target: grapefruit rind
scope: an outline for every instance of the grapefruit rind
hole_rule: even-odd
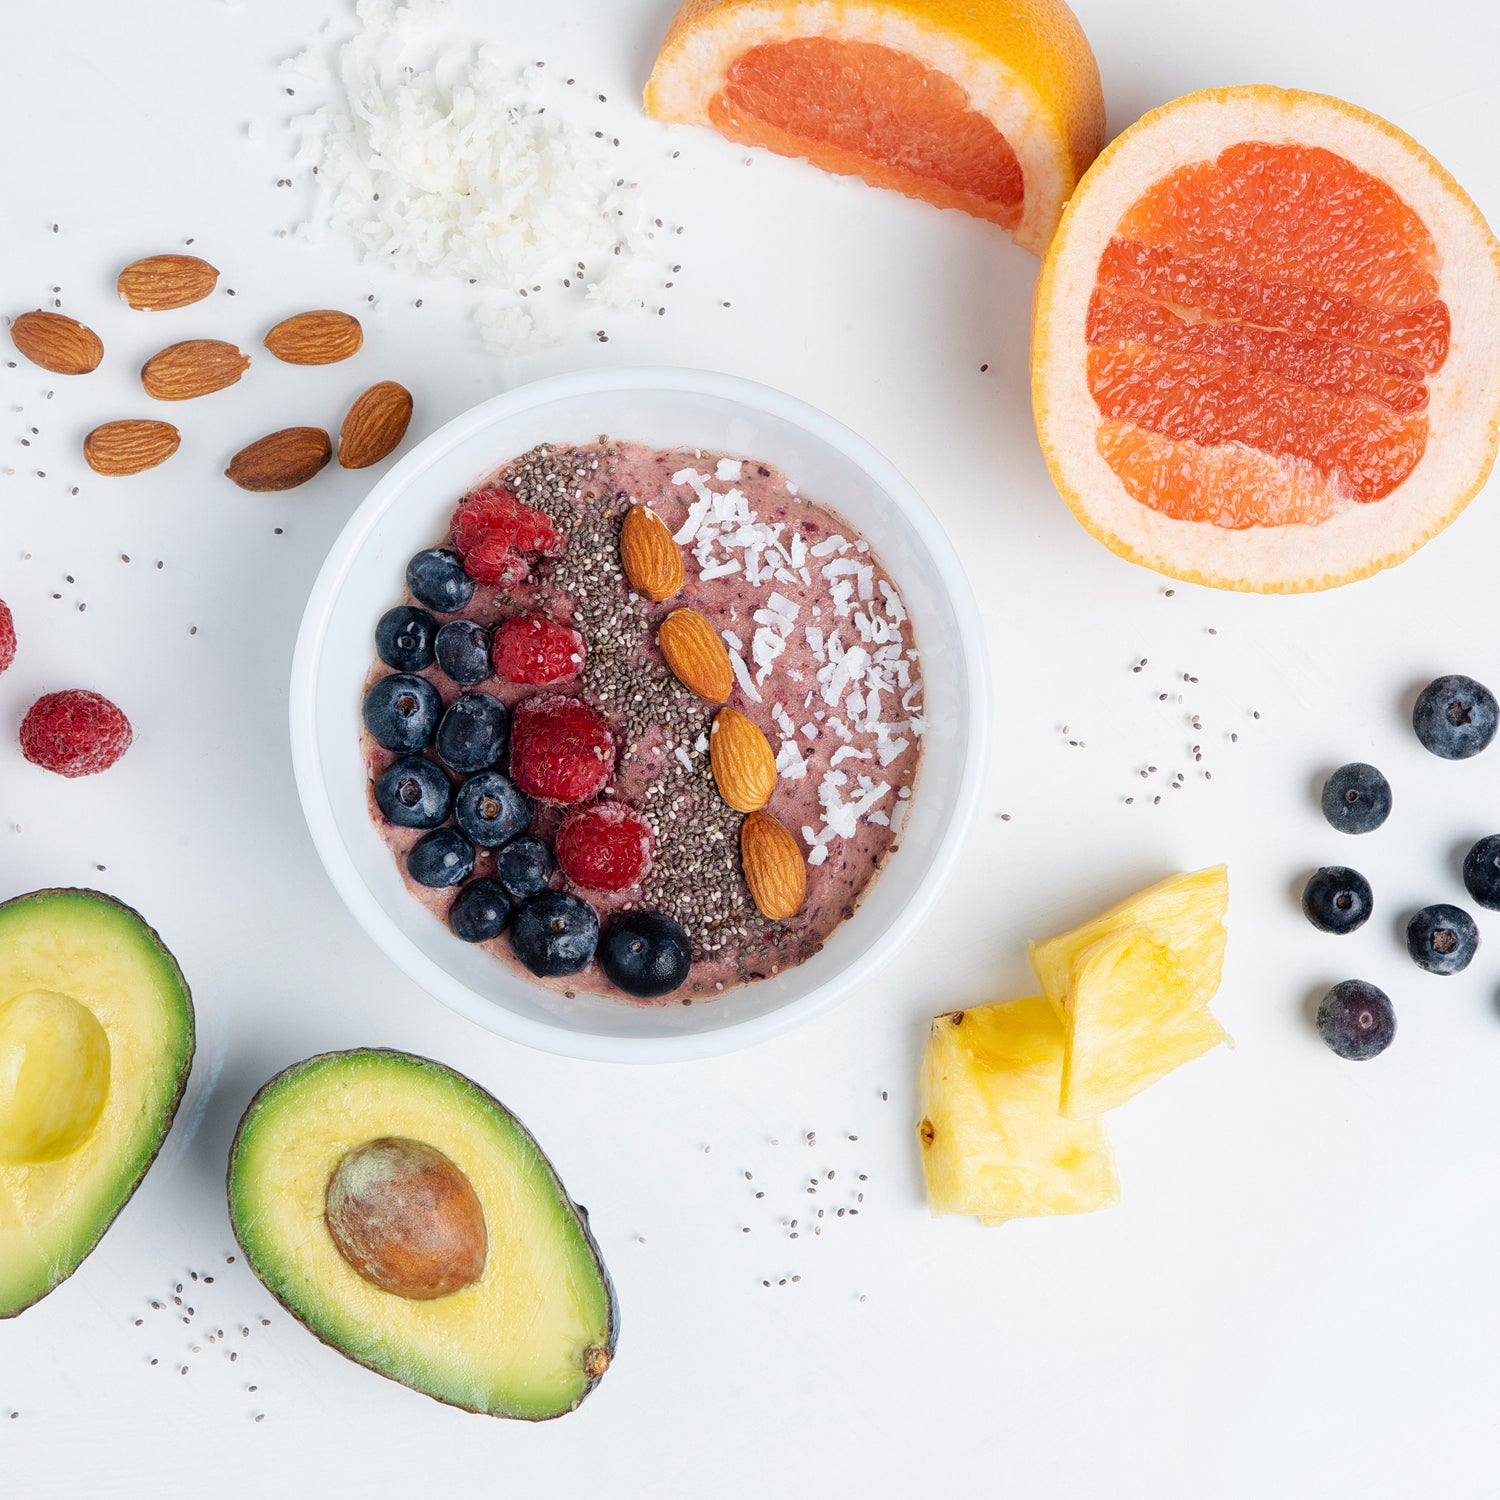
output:
[[[674,17],[643,95],[646,112],[661,121],[711,125],[711,106],[735,61],[752,47],[806,37],[870,43],[895,50],[952,79],[968,96],[969,107],[988,119],[1015,152],[1025,182],[1021,218],[1011,234],[1015,243],[1039,255],[1044,252],[1071,192],[1104,141],[1104,108],[1096,62],[1075,16],[1060,0],[800,0],[687,0]]]
[[[1453,521],[1483,485],[1494,463],[1500,432],[1500,247],[1474,202],[1436,160],[1398,128],[1368,111],[1331,97],[1266,85],[1192,93],[1145,115],[1101,152],[1069,201],[1043,264],[1033,306],[1032,393],[1038,436],[1055,484],[1081,524],[1118,555],[1168,576],[1223,589],[1270,593],[1312,592],[1355,581],[1403,561]],[[1322,146],[1392,186],[1425,223],[1438,248],[1442,294],[1453,316],[1451,342],[1444,368],[1428,378],[1430,426],[1426,452],[1412,474],[1385,499],[1367,504],[1336,498],[1321,523],[1235,529],[1164,515],[1132,499],[1097,449],[1100,414],[1088,387],[1085,323],[1101,256],[1122,217],[1153,182],[1179,167],[1214,158],[1227,147],[1250,140]]]

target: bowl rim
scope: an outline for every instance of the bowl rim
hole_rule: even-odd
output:
[[[289,684],[290,748],[299,801],[317,853],[339,897],[369,938],[414,982],[445,1005],[495,1035],[550,1054],[597,1062],[665,1063],[718,1056],[779,1037],[834,1008],[910,939],[944,887],[973,822],[987,770],[990,727],[987,641],[976,599],[957,552],[931,509],[896,467],[856,432],[809,403],[760,383],[727,374],[673,365],[574,371],[539,379],[487,398],[437,428],[378,479],[335,538],[311,588],[297,635]],[[316,689],[324,642],[337,597],[371,533],[408,486],[433,460],[495,422],[554,400],[652,390],[711,396],[789,423],[831,446],[871,478],[916,530],[946,586],[959,629],[969,716],[958,795],[923,881],[896,921],[844,968],[806,995],[769,1013],[700,1033],[638,1038],[578,1031],[531,1019],[475,992],[416,946],[388,919],[340,836],[330,795],[319,764]]]

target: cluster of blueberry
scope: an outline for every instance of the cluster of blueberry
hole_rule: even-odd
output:
[[[405,856],[411,879],[433,890],[462,887],[449,908],[448,923],[460,940],[488,942],[507,930],[516,959],[539,977],[570,975],[584,969],[596,956],[610,981],[626,993],[643,998],[666,994],[686,980],[691,961],[690,940],[681,925],[660,913],[629,911],[618,914],[603,933],[595,908],[573,892],[551,888],[557,862],[545,841],[529,834],[534,810],[532,798],[498,768],[511,738],[511,716],[502,700],[487,692],[466,691],[445,707],[437,687],[421,673],[435,664],[454,685],[470,690],[491,675],[491,638],[479,623],[459,617],[439,626],[430,610],[450,614],[470,604],[476,587],[456,552],[436,547],[417,553],[407,568],[408,588],[424,608],[404,605],[389,610],[375,630],[378,656],[393,671],[370,686],[363,702],[364,725],[374,742],[398,756],[374,781],[374,798],[382,817],[393,826],[425,831]],[[479,850],[492,854],[494,874],[472,879]]]
[[[1443,759],[1465,760],[1485,749],[1495,737],[1500,707],[1487,687],[1463,675],[1435,678],[1420,694],[1413,710],[1413,727],[1422,746]],[[1325,1043],[1340,1057],[1363,1061],[1384,1051],[1394,1037],[1397,1019],[1389,996],[1365,980],[1347,980],[1333,987],[1318,1006],[1317,1025]],[[1440,902],[1423,908],[1410,919],[1406,934],[1408,953],[1420,968],[1437,975],[1453,975],[1465,969],[1476,954],[1481,936],[1474,918],[1460,906]],[[1332,773],[1322,789],[1322,812],[1332,827],[1349,834],[1365,834],[1382,826],[1392,810],[1393,798],[1389,782],[1374,766],[1351,762]],[[1320,868],[1308,881],[1301,900],[1305,916],[1320,931],[1346,935],[1366,923],[1374,905],[1370,881],[1351,867],[1335,866]],[[1468,892],[1479,906],[1500,911],[1500,834],[1476,841],[1464,860],[1463,877]]]

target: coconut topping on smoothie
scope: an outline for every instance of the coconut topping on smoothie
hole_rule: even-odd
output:
[[[366,695],[364,748],[372,780],[372,815],[404,867],[408,887],[458,933],[559,988],[689,1003],[797,964],[818,951],[897,846],[915,780],[923,727],[920,661],[901,596],[864,539],[770,466],[739,458],[600,440],[593,445],[537,447],[500,468],[457,506],[448,539],[411,560],[406,599],[382,619]]]

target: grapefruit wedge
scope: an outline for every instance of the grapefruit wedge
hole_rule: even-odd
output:
[[[1044,260],[1033,309],[1032,390],[1039,438],[1055,483],[1084,526],[1119,555],[1174,577],[1238,591],[1302,592],[1345,584],[1402,561],[1454,520],[1488,477],[1500,433],[1500,247],[1471,199],[1428,153],[1389,122],[1335,98],[1256,85],[1194,93],[1149,113],[1109,145],[1079,184]]]
[[[1045,249],[1068,197],[1103,143],[1104,111],[1097,66],[1077,19],[1059,0],[686,0],[672,21],[645,91],[645,111],[659,120],[709,125],[733,141],[766,148],[942,207],[959,209],[1010,230],[1016,243],[1038,254]]]

